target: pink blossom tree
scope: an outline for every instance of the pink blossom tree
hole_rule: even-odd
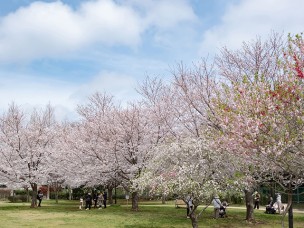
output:
[[[245,163],[247,160],[248,172],[254,171],[255,179],[259,178],[263,182],[274,181],[280,185],[284,192],[288,194],[288,208],[290,208],[292,190],[303,184],[303,173],[301,169],[303,162],[302,150],[303,146],[303,80],[301,73],[303,70],[303,55],[301,43],[299,36],[296,40],[290,39],[288,45],[288,49],[283,53],[282,49],[277,50],[278,45],[270,46],[276,49],[269,53],[278,53],[274,55],[257,55],[261,57],[268,56],[265,60],[267,64],[257,64],[254,66],[265,66],[261,68],[255,67],[256,71],[251,71],[247,74],[241,75],[243,65],[240,57],[240,62],[232,60],[235,55],[228,55],[231,60],[225,59],[219,62],[223,73],[230,82],[225,84],[223,88],[223,92],[216,101],[218,110],[217,114],[222,121],[221,126],[223,134],[221,135],[222,141],[227,148],[234,153],[244,158]],[[247,219],[252,219],[252,213],[247,214]],[[289,220],[290,228],[293,221]],[[289,211],[290,215],[293,211]],[[284,53],[285,58],[282,57]]]
[[[262,157],[256,157],[254,151],[256,151],[255,144],[250,142],[250,140],[255,141],[259,134],[256,132],[255,123],[259,117],[255,113],[259,104],[267,105],[264,100],[263,93],[260,93],[266,85],[265,84],[271,85],[281,74],[281,67],[278,60],[282,59],[282,51],[284,44],[282,37],[276,33],[272,33],[268,39],[263,41],[259,38],[250,42],[244,42],[242,48],[238,50],[232,51],[225,47],[221,49],[221,53],[216,59],[216,63],[219,75],[222,77],[222,87],[217,90],[218,98],[214,100],[220,112],[216,112],[216,116],[221,123],[219,129],[220,135],[224,141],[218,140],[227,149],[227,153],[237,156],[243,155],[242,157],[247,165],[242,168],[242,172],[252,177],[244,189],[246,202],[247,211],[246,218],[248,222],[254,220],[253,213],[253,203],[252,194],[254,190],[263,180],[265,168],[251,168],[259,165]],[[233,113],[233,122],[231,119],[230,113]],[[245,100],[245,96],[251,100]],[[245,129],[246,133],[241,132]]]

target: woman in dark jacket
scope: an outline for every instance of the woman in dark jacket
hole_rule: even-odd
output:
[[[86,199],[84,200],[86,200],[86,204],[85,208],[86,210],[90,210],[91,208],[92,202],[92,198],[91,193],[89,193],[86,195]]]
[[[106,190],[103,195],[104,201],[103,200],[104,206],[104,208],[106,208],[107,194]]]

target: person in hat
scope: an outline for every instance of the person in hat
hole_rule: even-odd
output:
[[[212,201],[214,208],[214,217],[215,219],[219,218],[219,212],[222,205],[218,195],[216,194],[213,199]]]

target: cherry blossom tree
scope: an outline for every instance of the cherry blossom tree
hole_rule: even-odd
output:
[[[225,135],[226,139],[220,143],[228,148],[228,152],[235,154],[236,156],[243,155],[244,161],[247,166],[243,167],[242,173],[251,176],[250,184],[244,189],[246,202],[247,212],[246,219],[249,221],[253,220],[253,203],[252,194],[255,188],[264,181],[266,167],[262,168],[252,168],[257,166],[260,162],[262,158],[255,154],[256,149],[254,145],[248,145],[249,140],[255,141],[260,134],[255,131],[255,124],[260,116],[255,114],[259,108],[259,105],[266,105],[263,93],[263,88],[273,85],[276,80],[280,77],[282,71],[282,67],[279,63],[282,58],[282,50],[284,46],[284,42],[281,35],[276,33],[272,33],[267,40],[263,41],[259,38],[250,42],[244,42],[242,48],[238,50],[232,51],[225,47],[221,49],[221,53],[216,59],[217,68],[220,76],[223,77],[222,84],[223,86],[217,90],[218,98],[214,100],[220,112],[216,114],[218,120],[222,122],[220,129],[220,135]],[[233,113],[233,121],[229,118],[230,113]],[[248,132],[241,132],[246,128]],[[245,100],[245,96],[251,100]],[[234,135],[233,141],[230,136]],[[250,117],[248,120],[244,117]]]
[[[113,179],[113,162],[111,162],[110,150],[113,149],[111,128],[113,121],[113,109],[114,107],[111,96],[104,94],[96,93],[89,97],[89,102],[85,105],[80,105],[77,110],[82,118],[79,122],[69,123],[65,123],[62,128],[61,139],[62,150],[66,152],[67,156],[65,156],[64,166],[66,171],[70,173],[68,180],[70,186],[75,186],[84,185],[92,187],[98,185],[105,185]]]
[[[163,143],[156,148],[156,155],[153,160],[147,168],[141,178],[137,180],[139,185],[143,187],[149,186],[151,190],[151,193],[165,192],[167,194],[176,194],[188,204],[187,198],[190,194],[193,201],[193,209],[189,212],[193,227],[198,227],[198,218],[197,207],[203,203],[210,204],[214,194],[224,194],[230,188],[236,190],[233,185],[229,186],[228,180],[232,180],[231,171],[230,173],[232,163],[228,160],[222,160],[225,156],[217,151],[210,147],[208,140],[192,138],[184,138],[183,140],[170,143]]]
[[[134,182],[141,174],[154,156],[154,146],[158,144],[163,138],[163,133],[160,129],[160,125],[155,124],[154,122],[150,121],[150,116],[148,110],[143,108],[141,104],[130,104],[126,109],[117,112],[117,122],[116,126],[117,136],[117,146],[114,152],[116,171],[122,181],[121,183],[127,192],[132,193],[132,210],[138,210],[138,186]]]
[[[2,177],[6,179],[8,185],[17,186],[29,186],[33,189],[31,207],[36,207],[37,185],[45,183],[47,174],[48,174],[53,163],[49,155],[53,154],[53,148],[56,134],[54,130],[56,125],[52,108],[49,104],[44,110],[35,110],[28,116],[19,107],[14,104],[11,104],[7,112],[2,115],[0,121],[0,130],[1,146],[0,150],[1,162],[0,168]]]
[[[107,186],[113,190],[113,183],[122,185],[126,191],[132,193],[132,210],[138,210],[138,193],[136,188],[132,188],[132,180],[136,179],[149,161],[153,145],[159,141],[162,137],[159,125],[155,125],[149,120],[150,114],[145,110],[141,104],[131,104],[127,107],[123,109],[113,104],[112,97],[105,94],[96,93],[91,96],[87,104],[78,107],[78,112],[82,117],[81,123],[75,123],[73,127],[68,127],[71,131],[64,133],[62,138],[69,151],[69,160],[72,156],[76,162],[66,166],[74,169],[79,170],[77,176],[81,176],[83,181],[86,185],[93,186],[99,183]]]
[[[228,190],[232,185],[228,187],[226,180],[233,181],[233,173],[234,169],[232,161],[222,153],[215,147],[212,139],[208,137],[211,131],[218,128],[216,117],[210,118],[213,112],[212,107],[212,100],[215,96],[214,90],[216,89],[217,83],[213,69],[213,65],[209,66],[207,60],[203,60],[198,64],[193,66],[193,68],[189,68],[182,64],[177,65],[176,69],[172,70],[173,78],[170,84],[165,85],[161,80],[148,78],[142,86],[140,91],[144,96],[144,102],[154,117],[152,121],[158,121],[162,123],[162,128],[166,133],[163,141],[156,146],[153,158],[147,169],[143,173],[142,177],[135,181],[135,184],[142,187],[142,190],[147,187],[151,189],[151,193],[170,194],[175,194],[187,203],[186,197],[191,193],[194,199],[194,206],[190,215],[193,227],[197,227],[198,214],[196,212],[198,206],[202,203],[210,203],[210,197],[217,192],[218,194],[223,186]]]
[[[246,75],[239,75],[242,64],[237,62],[233,63],[226,60],[227,65],[224,64],[220,65],[223,69],[222,73],[227,75],[231,83],[226,83],[217,101],[218,114],[224,134],[222,134],[223,143],[230,151],[243,157],[247,165],[249,173],[254,169],[254,176],[257,181],[258,177],[263,182],[274,181],[280,185],[289,198],[288,207],[290,209],[291,202],[292,190],[303,184],[303,173],[301,169],[303,162],[303,84],[301,72],[303,71],[303,55],[301,38],[298,37],[296,40],[290,39],[287,51],[277,50],[277,54],[273,56],[269,55],[265,60],[271,63],[262,66],[268,67],[267,72],[263,68],[256,67],[257,71],[251,71]],[[253,219],[250,215],[246,219]],[[272,46],[275,50],[277,45]],[[292,222],[290,221],[290,227],[292,227]],[[273,49],[271,53],[276,53]],[[282,58],[284,52],[285,58]],[[289,211],[290,215],[293,211]]]

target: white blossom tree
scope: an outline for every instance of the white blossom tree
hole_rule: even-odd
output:
[[[53,165],[50,155],[54,152],[53,149],[56,134],[54,130],[56,125],[54,118],[53,110],[49,104],[44,110],[34,110],[28,117],[20,108],[14,104],[11,104],[7,112],[2,115],[0,121],[0,137],[1,141],[0,146],[0,151],[1,161],[0,167],[2,178],[6,179],[8,185],[17,186],[30,186],[33,191],[31,207],[36,207],[37,185],[45,183],[47,176]]]
[[[187,203],[186,196],[191,193],[194,198],[194,207],[190,215],[193,227],[197,227],[198,214],[195,212],[199,204],[206,203],[210,203],[210,198],[225,185],[225,189],[232,188],[231,184],[228,188],[226,180],[233,182],[233,175],[234,169],[232,161],[214,146],[213,140],[209,136],[211,132],[219,127],[217,123],[216,117],[210,118],[213,112],[212,105],[212,99],[216,97],[214,91],[217,87],[217,81],[214,74],[213,65],[208,65],[208,60],[203,60],[198,64],[193,66],[193,68],[188,68],[184,65],[180,64],[172,71],[173,79],[169,84],[165,85],[161,80],[148,78],[141,87],[140,91],[144,96],[144,101],[151,113],[155,116],[151,121],[160,121],[165,133],[164,140],[156,146],[153,159],[150,163],[147,169],[143,174],[135,183],[143,188],[147,187],[152,188],[151,192],[164,193],[166,194],[173,193],[177,195]]]

